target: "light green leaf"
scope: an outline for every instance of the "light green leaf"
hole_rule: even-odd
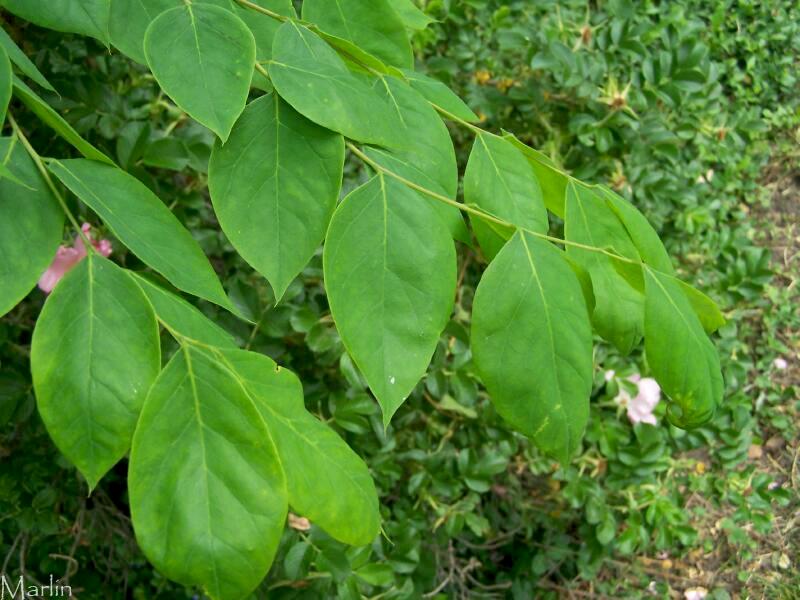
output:
[[[399,16],[407,29],[414,31],[419,31],[423,30],[435,20],[424,12],[411,0],[390,0],[391,5]]]
[[[464,196],[467,203],[472,204],[518,227],[541,233],[546,233],[549,227],[547,213],[542,200],[541,188],[523,154],[508,141],[492,134],[480,132],[476,137],[464,177]],[[482,248],[491,260],[505,241],[483,221],[472,219],[476,235]]]
[[[283,24],[276,34],[273,49],[273,58],[268,69],[276,90],[293,108],[312,121],[324,127],[341,133],[346,137],[362,142],[388,146],[398,145],[403,142],[397,132],[400,126],[397,116],[386,102],[371,86],[370,80],[352,73],[336,52],[318,36],[292,21]]]
[[[313,416],[305,409],[301,383],[293,373],[279,367],[269,358],[263,355],[239,350],[214,351],[220,361],[236,374],[255,402],[273,438],[287,478],[290,505],[294,511],[308,518],[338,540],[351,545],[366,545],[372,542],[379,533],[380,519],[377,494],[367,466],[333,430]]]
[[[387,0],[305,0],[302,9],[303,19],[316,25],[323,31],[348,40],[393,66],[409,68],[413,66],[413,55],[411,45],[402,20]]]
[[[9,36],[6,31],[0,28],[0,44],[8,55],[12,63],[26,76],[45,89],[55,92],[55,90],[52,86],[36,67],[19,48]]]
[[[512,426],[532,439],[541,450],[555,457],[564,464],[578,447],[588,418],[593,369],[591,326],[581,287],[560,250],[528,233],[518,232],[503,248],[485,272],[476,292],[473,306],[472,345],[475,364],[497,410]]]
[[[651,266],[655,269],[670,275],[674,273],[672,262],[665,248],[658,235],[646,218],[635,206],[604,186],[599,186],[597,189],[623,224],[626,230],[644,263]]]
[[[453,306],[456,276],[456,265],[454,245],[447,229],[427,199],[392,179],[378,175],[348,196],[335,213],[328,232],[324,255],[325,284],[332,313],[345,347],[364,375],[383,410],[383,420],[386,425],[426,371],[440,335],[448,321]]]
[[[177,336],[219,347],[238,347],[232,335],[208,318],[197,308],[179,296],[168,291],[144,277],[134,272],[129,272],[150,302],[155,312],[157,319],[163,323],[167,329]]]
[[[60,242],[62,238],[64,215],[26,151],[14,138],[0,138],[0,160],[9,174],[0,178],[0,255],[3,259],[0,263],[0,316],[6,314],[28,294],[55,257]]]
[[[119,267],[92,252],[88,257],[70,271],[49,296],[35,327],[31,351],[31,369],[39,412],[50,435],[63,454],[80,469],[92,490],[106,472],[127,453],[145,396],[160,370],[160,351],[158,329],[152,309],[141,291]]]
[[[50,171],[69,189],[101,217],[117,238],[145,263],[160,273],[177,288],[215,303],[232,311],[232,306],[207,258],[196,241],[164,204],[140,181],[118,168],[83,159],[55,160],[49,164]]]
[[[444,123],[427,101],[407,84],[393,77],[381,77],[373,84],[376,90],[392,107],[400,121],[402,144],[389,149],[371,147],[365,150],[367,155],[381,165],[414,183],[455,200],[458,189],[458,169],[452,140]],[[469,235],[459,209],[431,199],[431,201],[445,222],[453,237],[461,241],[469,242]]]
[[[2,0],[1,5],[6,9],[16,15],[39,26],[58,31],[91,36],[107,44],[108,40],[108,18],[111,0]]]
[[[424,74],[409,70],[403,70],[403,74],[412,87],[422,94],[430,103],[465,121],[472,123],[481,121],[468,106],[448,87],[440,81]]]
[[[530,147],[519,140],[512,134],[504,131],[503,137],[521,151],[528,161],[542,188],[544,202],[547,209],[563,219],[565,209],[564,205],[567,184],[569,180],[568,175],[561,169],[546,155]]]
[[[12,93],[12,88],[13,74],[10,60],[4,48],[0,45],[0,128],[5,121],[6,114],[8,106]]]
[[[601,336],[612,343],[624,354],[629,353],[640,341],[643,334],[643,321],[644,297],[628,282],[637,275],[641,280],[641,269],[637,266],[633,267],[637,271],[626,278],[620,273],[620,269],[632,267],[621,263],[615,265],[610,257],[599,252],[587,250],[569,245],[566,252],[569,257],[589,272],[594,292],[596,303],[593,313],[593,324]],[[567,186],[565,213],[565,238],[569,241],[612,251],[625,257],[639,261],[639,256],[622,223],[604,201],[591,188],[571,182]]]
[[[699,426],[711,419],[723,396],[724,386],[717,351],[703,330],[702,326],[677,279],[645,267],[645,350],[648,363],[656,379],[669,399],[668,414],[670,422],[679,427],[688,428]]]
[[[226,235],[243,258],[270,281],[277,299],[281,298],[289,285],[306,265],[322,241],[338,198],[341,185],[344,156],[344,142],[341,135],[320,127],[303,117],[274,94],[269,94],[250,103],[235,126],[227,143],[215,145],[209,168],[209,186],[215,211]]]
[[[345,60],[348,67],[354,70],[359,69],[402,78],[403,74],[401,70],[385,63],[382,60],[366,51],[349,40],[337,36],[323,31],[315,25],[311,24],[307,24],[308,29],[317,35],[330,45]]]
[[[166,366],[149,393],[133,438],[128,479],[131,513],[137,540],[146,557],[167,577],[184,585],[201,585],[212,598],[224,600],[244,598],[257,587],[267,573],[276,552],[287,513],[286,481],[269,431],[250,397],[230,371],[213,356],[192,345],[184,345]]]
[[[706,333],[713,333],[726,324],[727,320],[720,310],[718,305],[709,297],[700,291],[688,284],[680,280],[675,279],[679,284],[683,292],[687,298],[692,308],[699,319]]]
[[[13,84],[14,88],[14,95],[33,112],[36,116],[76,149],[86,158],[114,165],[111,159],[80,136],[69,123],[65,120],[28,86],[15,75]]]
[[[256,49],[254,37],[244,22],[228,10],[209,4],[191,3],[168,10],[151,22],[145,35],[144,49],[147,62],[159,84],[170,97],[192,117],[213,131],[224,141],[245,106],[255,65]]]

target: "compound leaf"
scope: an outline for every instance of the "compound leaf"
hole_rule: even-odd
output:
[[[403,74],[410,85],[432,104],[465,121],[473,123],[481,120],[447,85],[438,80],[418,72],[409,70],[403,70]]]
[[[348,196],[334,214],[327,237],[324,254],[325,283],[334,320],[347,350],[366,378],[382,409],[385,426],[423,376],[453,307],[456,276],[456,266],[454,245],[447,229],[427,199],[392,179],[378,175]]]
[[[323,239],[340,192],[344,155],[344,142],[341,135],[320,127],[305,118],[274,94],[269,94],[250,103],[235,126],[227,143],[216,144],[210,161],[209,186],[215,211],[228,238],[244,259],[269,280],[278,299],[311,258]]]
[[[488,266],[477,289],[473,305],[472,346],[475,364],[497,410],[513,427],[531,438],[539,448],[565,463],[578,446],[588,418],[593,369],[591,326],[581,285],[560,250],[530,234],[518,231]]]
[[[188,3],[164,12],[151,22],[145,34],[144,49],[147,62],[159,84],[170,97],[192,117],[213,131],[224,141],[244,108],[248,95],[256,58],[256,47],[254,37],[244,22],[230,11],[215,5],[199,3]]]
[[[121,269],[108,260],[92,253],[69,272],[48,298],[34,330],[31,352],[31,369],[39,412],[50,435],[61,452],[79,469],[93,489],[106,472],[127,453],[145,396],[160,370],[160,352],[158,328],[152,309],[141,291]]]
[[[191,344],[184,344],[170,361],[154,384],[146,400],[133,438],[128,479],[131,513],[137,540],[145,555],[166,577],[187,585],[201,585],[214,599],[243,598],[257,587],[266,574],[277,550],[287,513],[286,482],[270,432],[248,394],[231,372],[212,355]]]
[[[164,204],[140,181],[120,169],[85,159],[51,160],[48,168],[64,185],[99,215],[116,236],[122,242],[145,263],[157,271],[178,288],[232,310],[232,306],[207,258],[196,241]]]

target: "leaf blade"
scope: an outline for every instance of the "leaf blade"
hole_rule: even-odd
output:
[[[31,368],[39,413],[51,437],[64,455],[81,471],[92,490],[109,469],[127,452],[146,393],[160,371],[160,349],[157,325],[152,310],[140,290],[116,265],[99,256],[91,254],[67,274],[49,297],[35,327],[31,351]]]

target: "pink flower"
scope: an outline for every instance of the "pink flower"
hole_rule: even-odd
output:
[[[773,362],[774,369],[775,368],[779,370],[785,370],[788,368],[788,364],[786,360],[782,358],[778,357]]]
[[[58,249],[53,261],[41,277],[37,286],[44,292],[49,294],[68,271],[86,257],[86,250],[81,236],[76,236],[72,247],[61,245]],[[93,246],[103,257],[108,257],[112,251],[112,245],[110,241],[103,239],[97,242],[91,241]],[[84,223],[81,229],[83,233],[88,239],[92,240],[91,227],[88,223]]]
[[[702,600],[707,597],[708,592],[706,588],[700,587],[688,589],[684,592],[684,600]]]
[[[661,392],[659,384],[653,378],[642,378],[637,373],[628,378],[628,381],[636,384],[638,389],[636,397],[631,397],[630,393],[622,387],[616,399],[617,403],[626,407],[629,420],[634,424],[639,423],[645,423],[653,425],[657,424],[656,416],[653,413],[660,400]]]

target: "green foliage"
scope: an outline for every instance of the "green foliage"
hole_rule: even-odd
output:
[[[726,543],[753,555],[755,535],[767,535],[774,507],[787,503],[786,491],[741,471],[726,479],[699,470],[699,459],[728,470],[742,462],[768,419],[787,438],[793,430],[788,393],[763,380],[746,389],[750,372],[765,373],[778,342],[763,347],[746,316],[769,290],[768,256],[744,236],[739,203],[756,201],[752,183],[763,155],[763,132],[751,127],[762,98],[741,85],[742,105],[729,105],[723,94],[739,69],[736,60],[722,68],[724,32],[742,14],[767,18],[761,10],[736,6],[701,25],[708,12],[685,1],[695,20],[689,24],[680,9],[628,11],[618,2],[586,17],[585,5],[476,2],[426,5],[438,23],[417,35],[425,66],[460,90],[493,132],[512,129],[542,153],[505,134],[537,179],[553,225],[546,232],[573,241],[565,254],[538,237],[524,234],[533,249],[517,280],[495,283],[495,295],[483,294],[506,253],[520,245],[514,216],[487,214],[467,198],[474,233],[483,225],[504,247],[479,285],[483,256],[459,244],[459,284],[451,316],[455,263],[450,235],[467,241],[465,224],[458,214],[455,161],[436,107],[468,122],[475,117],[444,85],[392,66],[319,28],[283,24],[296,47],[266,66],[280,96],[304,118],[356,140],[388,145],[349,149],[378,173],[342,203],[329,232],[356,197],[380,183],[393,194],[372,194],[361,234],[338,227],[351,261],[342,266],[330,261],[330,237],[323,266],[311,243],[287,236],[296,264],[272,290],[238,258],[219,229],[204,192],[210,182],[215,210],[231,196],[217,190],[217,160],[237,136],[224,144],[163,98],[147,72],[82,39],[12,33],[63,96],[42,94],[73,128],[164,199],[207,254],[246,323],[207,303],[182,298],[140,276],[148,268],[167,273],[95,206],[66,197],[65,205],[92,222],[91,207],[140,260],[115,244],[115,259],[133,274],[171,338],[163,340],[165,356],[197,355],[210,380],[250,416],[244,429],[275,440],[275,453],[248,452],[245,458],[264,466],[264,456],[285,473],[288,506],[314,523],[260,537],[259,559],[277,557],[267,581],[256,594],[278,597],[416,597],[446,583],[441,593],[456,597],[489,588],[511,597],[533,597],[576,576],[593,580],[606,557],[674,552],[713,542],[700,527],[702,512],[687,490],[739,511],[722,522]],[[647,349],[647,364],[635,348],[627,359],[600,342],[592,366],[618,371],[612,381],[586,376],[572,402],[585,413],[568,422],[587,436],[533,440],[559,458],[570,445],[582,452],[559,469],[497,416],[508,403],[543,390],[538,379],[513,398],[498,373],[514,367],[522,382],[532,373],[506,360],[481,368],[479,338],[468,334],[481,328],[481,304],[490,320],[527,280],[533,263],[570,297],[546,303],[559,313],[563,306],[605,309],[621,288],[643,299],[653,278],[667,282],[655,308],[676,323],[664,344],[672,351],[717,330],[727,389],[714,421],[692,432],[619,422],[619,390],[635,391],[625,377],[652,369],[678,399],[685,385]],[[0,375],[2,413],[21,425],[0,442],[12,449],[1,508],[12,516],[0,530],[8,548],[18,530],[30,571],[53,572],[53,554],[74,555],[81,568],[75,580],[93,593],[113,595],[89,557],[113,543],[117,550],[105,573],[124,574],[138,597],[189,596],[145,567],[134,546],[102,539],[108,507],[105,489],[125,512],[125,463],[109,472],[87,505],[66,462],[51,458],[27,398],[25,346],[42,298],[35,293],[4,320],[0,338],[10,340]],[[232,549],[215,540],[199,549],[212,559],[164,564],[152,546],[165,543],[162,510],[143,524],[130,494],[137,535],[148,556],[167,576],[204,585],[214,596],[238,596],[258,584],[267,569],[261,561],[245,570],[240,556],[223,582],[209,570],[214,560],[230,560]],[[185,505],[200,544],[217,534],[237,547],[246,538],[240,523],[204,517],[195,469],[166,494]],[[11,110],[40,152],[59,157],[72,153],[18,104]],[[257,41],[257,60],[271,60],[271,44],[260,41],[256,17],[276,30],[280,21],[242,5],[213,2],[247,24]],[[408,301],[438,294],[436,320],[420,344]],[[398,213],[413,225],[381,268],[375,249]],[[580,229],[564,210],[568,187],[592,192],[578,203],[605,225]],[[394,343],[398,326],[413,350],[382,364],[375,342],[357,351],[352,336]],[[405,393],[391,398],[382,390],[389,365],[408,370]],[[152,194],[124,224],[134,230],[165,206]],[[213,410],[202,415],[215,427],[234,413],[213,393],[202,396]],[[257,250],[276,240],[245,216],[240,226]],[[530,340],[519,359],[529,359],[543,341],[515,321],[507,334]],[[653,226],[629,203],[604,188],[583,186],[573,176],[608,182],[652,218]],[[77,550],[70,551],[72,518],[81,505],[93,524],[77,534]],[[325,58],[324,67],[307,55],[310,74],[293,71],[297,56],[308,52],[303,39]],[[22,471],[15,447],[38,447],[35,470]],[[350,159],[344,166],[345,191],[366,180]],[[103,199],[126,187],[109,176],[93,187]],[[625,597],[636,593],[599,578],[598,592]],[[345,268],[366,268],[361,259],[389,278],[348,276]],[[247,184],[272,170],[265,159],[236,184]],[[462,167],[471,140],[451,129]],[[748,394],[756,388],[767,408],[757,422]],[[710,298],[669,274],[695,282],[725,305],[725,318]],[[368,394],[371,387],[385,413],[404,403],[388,426]],[[298,373],[305,389],[305,408],[296,377],[275,367],[265,354]],[[587,338],[588,314],[565,335]],[[422,268],[446,247],[450,257],[445,266]],[[420,15],[393,1],[407,27]],[[788,101],[771,126],[793,122]],[[184,235],[140,235],[150,245]],[[293,9],[260,0],[258,5],[291,16]],[[317,198],[320,214],[329,209],[332,191]],[[376,303],[378,280],[395,286]],[[232,225],[221,226],[247,259]],[[270,85],[257,70],[251,83],[258,90]],[[598,293],[598,276],[620,284]],[[296,435],[298,430],[321,442],[317,450]],[[786,318],[786,299],[767,327]],[[768,82],[787,70],[769,64]],[[229,505],[207,493],[207,508]],[[165,444],[154,441],[147,450],[164,455]],[[411,190],[391,173],[434,194]],[[230,456],[223,442],[211,461]],[[594,236],[605,242],[575,241],[570,236]],[[291,180],[311,185],[300,168]],[[784,44],[795,31],[782,22]],[[370,474],[382,500],[381,520]],[[329,275],[340,266],[338,291]],[[770,52],[779,52],[780,40],[770,38]],[[196,451],[196,439],[176,448]],[[708,444],[713,458],[696,458]],[[674,333],[689,322],[690,337]],[[691,405],[705,412],[706,396]],[[372,315],[397,315],[397,324]],[[509,424],[525,431],[525,417]],[[647,304],[640,309],[647,334]],[[492,60],[488,81],[480,71]],[[240,468],[221,470],[234,479]],[[303,164],[319,159],[303,152]],[[381,524],[387,538],[374,539]],[[307,219],[304,228],[325,227]],[[766,73],[756,61],[748,69]]]

